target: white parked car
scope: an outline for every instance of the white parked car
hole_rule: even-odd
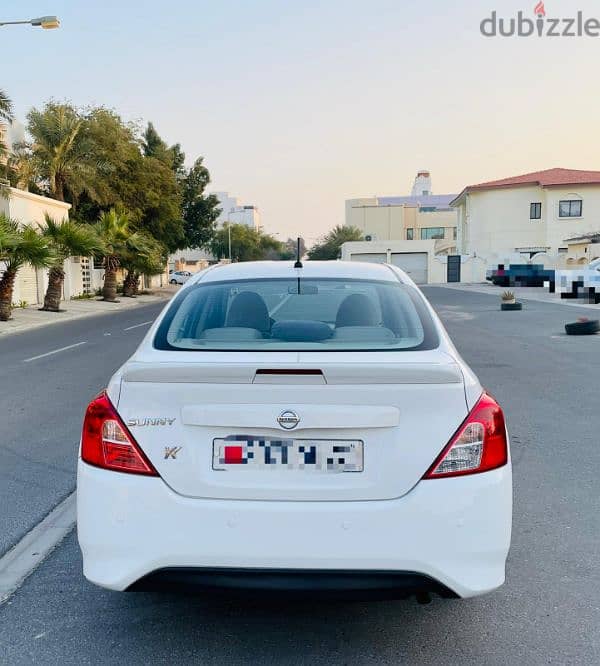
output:
[[[188,271],[174,271],[169,273],[169,280],[170,284],[178,284],[180,285],[186,283],[188,279],[192,276],[192,273]]]
[[[408,277],[394,266],[351,262],[307,262],[300,269],[285,261],[218,265],[195,275],[165,308],[131,359],[113,376],[106,391],[92,401],[85,415],[78,472],[78,534],[87,579],[113,591],[191,581],[210,589],[295,590],[382,596],[428,595],[469,597],[488,592],[503,584],[511,533],[512,496],[510,455],[503,412],[459,356],[429,303]]]
[[[555,275],[555,292],[561,294],[561,298],[574,298],[578,297],[596,304],[600,302],[600,259],[595,259],[588,264],[574,269],[568,269],[556,270]]]

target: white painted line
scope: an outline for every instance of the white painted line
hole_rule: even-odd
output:
[[[148,325],[153,323],[152,321],[148,321],[140,324],[138,324],[122,329],[125,331],[131,330],[139,327]]]
[[[30,362],[42,358],[70,349],[86,344],[86,340],[78,343],[54,350],[43,354],[26,359],[22,362]]]
[[[64,500],[45,518],[29,532],[9,551],[0,560],[0,604],[7,600],[18,588],[22,583],[53,550],[73,528],[76,518],[76,491]]]

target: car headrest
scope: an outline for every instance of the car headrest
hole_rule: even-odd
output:
[[[237,294],[234,298],[229,309],[226,322],[226,327],[252,328],[262,332],[268,332],[270,328],[270,320],[267,307],[262,297],[255,292],[245,291]]]
[[[376,326],[380,323],[377,311],[374,304],[366,295],[356,293],[348,296],[343,300],[339,307],[336,318],[336,328],[351,326]]]

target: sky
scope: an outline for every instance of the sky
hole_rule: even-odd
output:
[[[435,193],[453,193],[472,183],[553,167],[600,169],[600,87],[598,76],[600,38],[483,38],[479,23],[496,9],[499,16],[514,17],[519,10],[532,19],[535,0],[416,1],[408,0],[237,0],[186,1],[8,0],[0,3],[0,21],[55,14],[63,21],[60,30],[47,31],[27,26],[0,27],[0,87],[10,95],[20,118],[49,99],[69,100],[78,105],[101,104],[114,108],[127,120],[152,121],[168,143],[181,142],[190,163],[201,154],[212,175],[212,191],[225,191],[259,207],[265,229],[282,237],[302,235],[311,242],[344,219],[344,200],[362,196],[408,194],[417,169],[430,169]],[[586,17],[600,17],[600,1],[546,0],[547,16],[572,16],[580,8]]]

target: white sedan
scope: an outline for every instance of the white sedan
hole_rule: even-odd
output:
[[[180,285],[185,284],[192,275],[192,273],[188,271],[174,271],[169,273],[169,280],[170,284],[178,284]]]
[[[394,266],[339,262],[307,262],[300,269],[285,261],[217,265],[193,276],[167,306],[130,360],[112,378],[106,390],[90,403],[85,416],[78,469],[78,532],[86,578],[114,591],[193,582],[204,590],[285,590],[290,592],[429,598],[430,591],[446,597],[473,597],[502,586],[511,534],[512,495],[510,454],[503,412],[456,352],[436,314],[411,279]]]

